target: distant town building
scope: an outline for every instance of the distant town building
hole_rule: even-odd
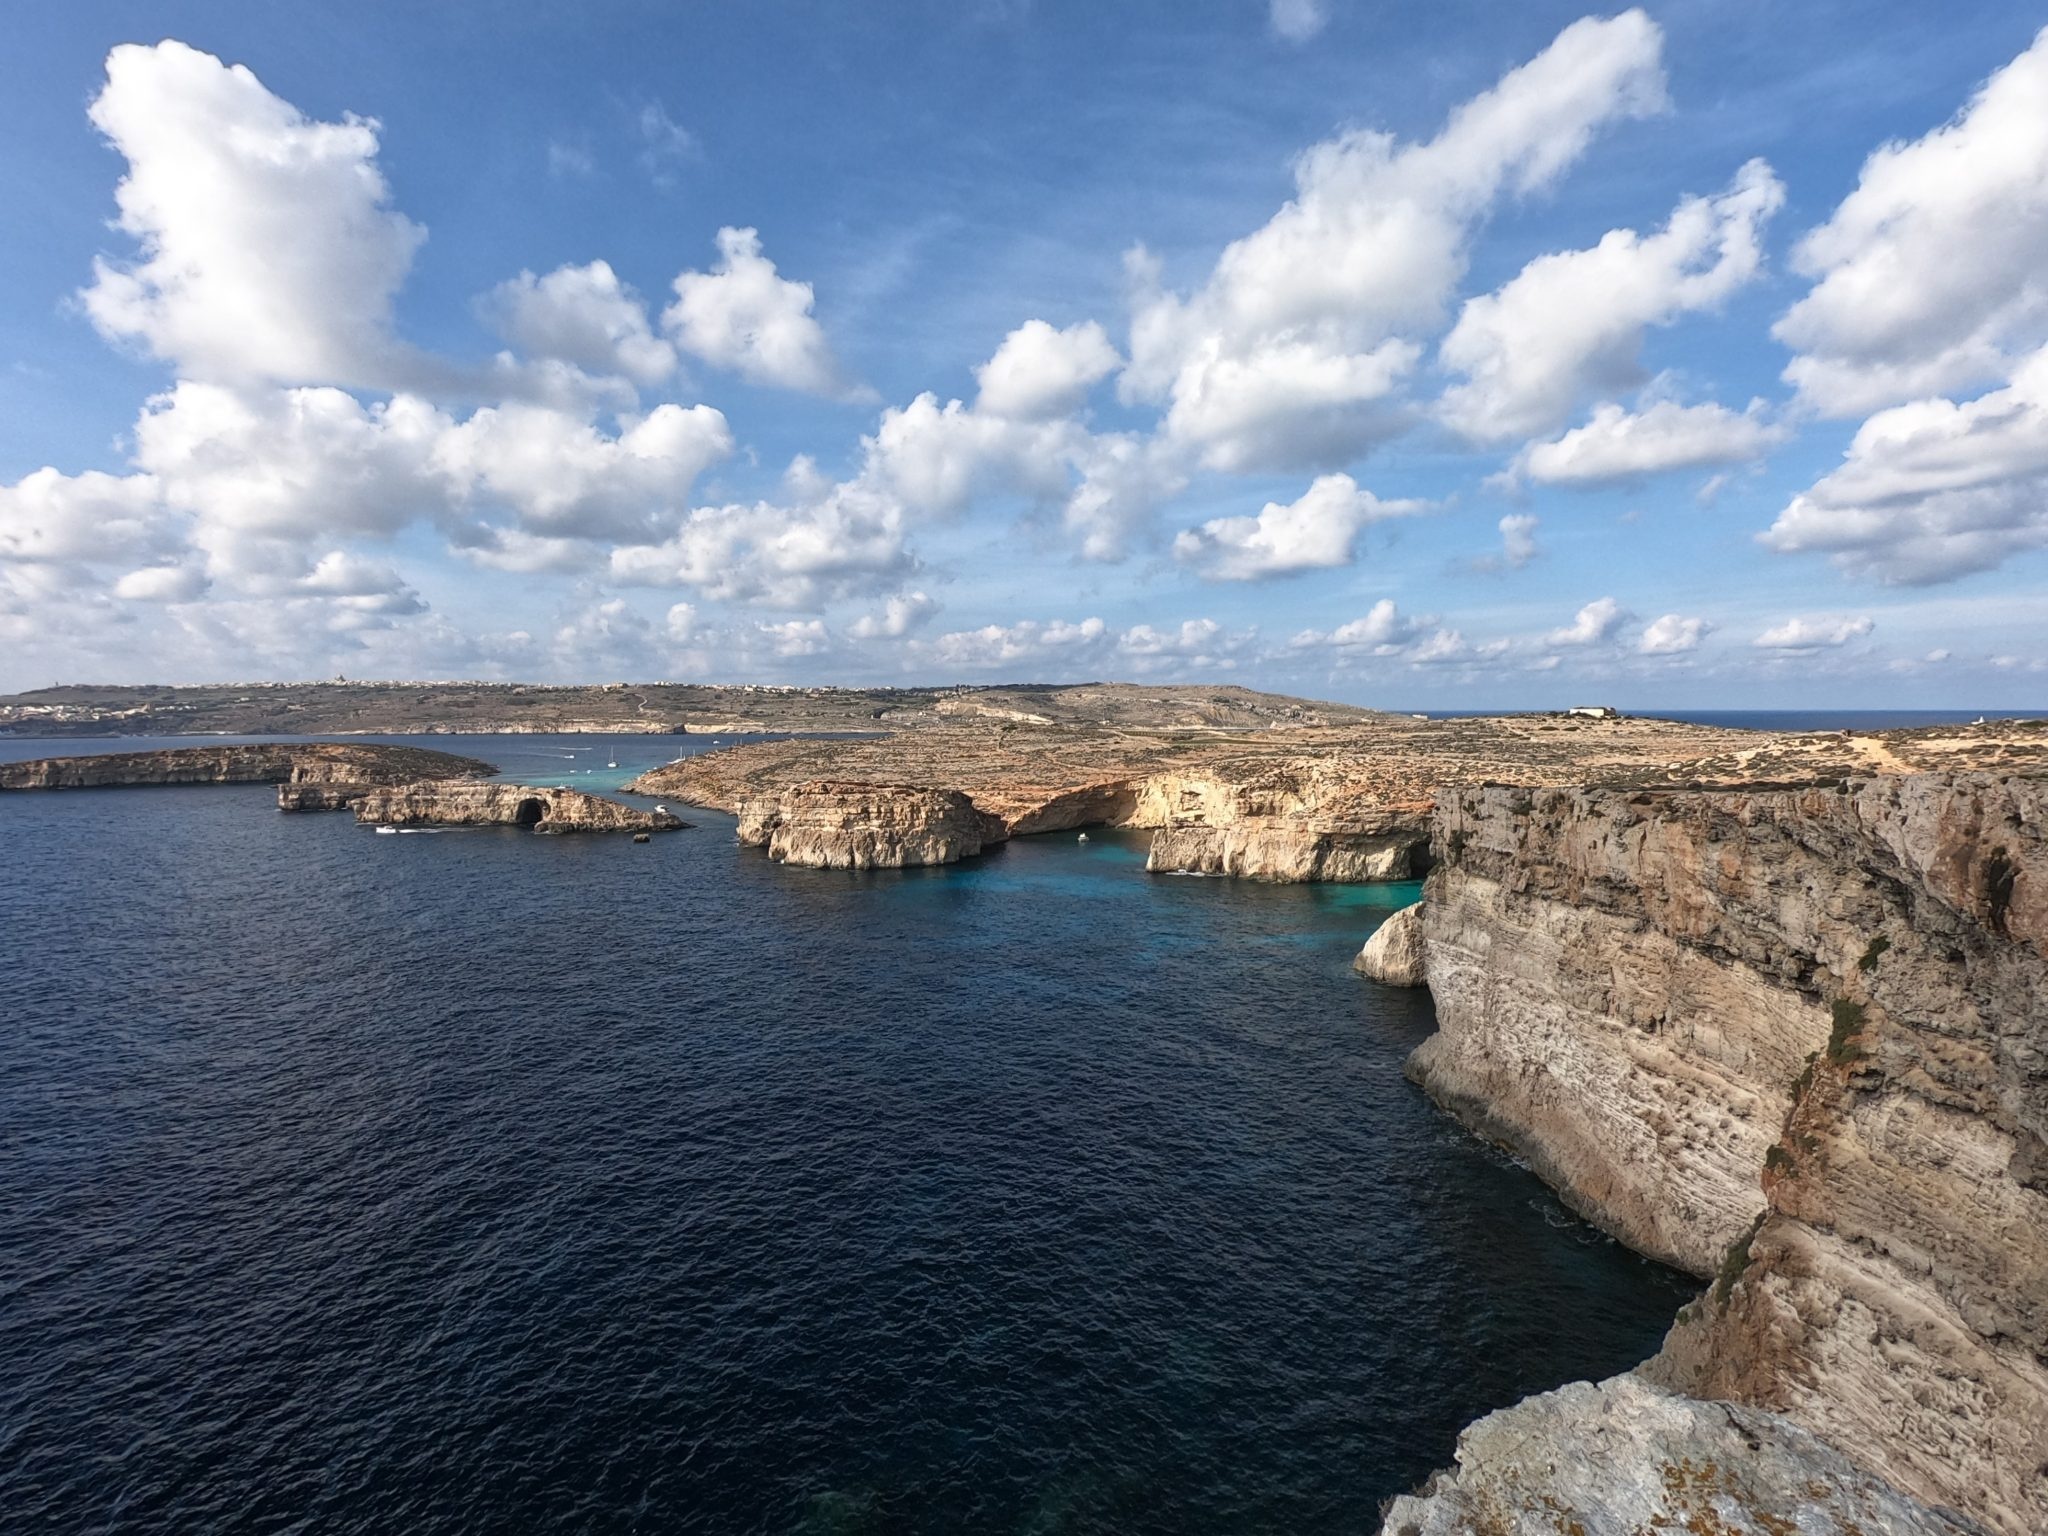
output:
[[[1599,719],[1621,719],[1621,712],[1610,706],[1575,706],[1567,709],[1566,713],[1571,716]]]

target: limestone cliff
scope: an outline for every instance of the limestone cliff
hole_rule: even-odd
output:
[[[375,788],[353,801],[358,823],[393,827],[502,825],[528,828],[542,833],[675,830],[689,825],[664,809],[644,811],[591,794],[565,788],[444,780]]]
[[[2048,1530],[2048,913],[2048,784],[1986,774],[1920,774],[1769,790],[1672,791],[1467,789],[1446,796],[1438,811],[1439,863],[1422,904],[1422,950],[1441,1028],[1411,1058],[1411,1073],[1446,1108],[1521,1154],[1579,1210],[1635,1246],[1717,1279],[1646,1372],[1667,1387],[1778,1411],[1914,1496],[1961,1509],[2009,1536]]]
[[[1798,1532],[1866,1536],[1971,1536],[1974,1523],[1910,1500],[1782,1416],[1751,1408],[1709,1404],[1659,1390],[1632,1374],[1599,1383],[1576,1383],[1482,1418],[1460,1435],[1456,1468],[1440,1473],[1418,1494],[1391,1500],[1382,1529],[1387,1536],[1643,1536],[1647,1533],[1701,1533],[1705,1536],[1792,1536]]]
[[[744,845],[765,847],[775,861],[820,868],[867,869],[949,864],[980,852],[986,842],[1001,839],[1003,827],[977,811],[967,797],[957,792],[897,786],[814,782],[742,802],[737,836]]]

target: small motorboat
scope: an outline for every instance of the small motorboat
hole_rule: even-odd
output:
[[[1089,835],[1085,832],[1081,832],[1077,838],[1077,842],[1084,844],[1090,841]]]
[[[399,830],[396,826],[380,825],[374,829],[377,834],[382,835],[396,835]]]

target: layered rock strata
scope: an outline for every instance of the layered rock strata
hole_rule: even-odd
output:
[[[0,790],[69,789],[208,784],[279,783],[325,790],[404,782],[426,778],[488,777],[497,771],[493,765],[475,759],[411,747],[358,743],[255,743],[79,755],[0,764]]]
[[[1916,1498],[1961,1510],[2007,1536],[2048,1531],[2048,836],[2048,786],[2038,779],[1968,773],[1889,776],[1794,788],[1681,792],[1473,789],[1445,796],[1421,921],[1423,960],[1441,1029],[1411,1057],[1410,1073],[1453,1114],[1519,1152],[1582,1213],[1635,1246],[1715,1279],[1643,1372],[1668,1388],[1781,1413]]]
[[[565,788],[444,780],[373,789],[353,801],[358,823],[396,827],[513,825],[542,833],[675,830],[689,825],[663,808],[647,812],[598,796]]]
[[[1982,1529],[1966,1519],[1909,1499],[1787,1419],[1758,1409],[1699,1401],[1660,1390],[1632,1374],[1599,1383],[1574,1383],[1479,1419],[1459,1437],[1456,1467],[1440,1473],[1419,1493],[1390,1501],[1383,1525],[1385,1536],[1639,1536],[1649,1533],[1700,1533],[1704,1536],[1820,1536],[1972,1536]]]
[[[774,861],[819,868],[867,869],[949,864],[976,854],[1003,834],[1000,824],[978,812],[967,797],[956,792],[897,786],[816,782],[748,801],[742,808],[737,832],[741,844],[765,847]]]

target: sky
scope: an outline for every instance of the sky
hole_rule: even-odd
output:
[[[2039,708],[2048,686],[2048,7],[1686,0],[1620,12],[1491,0],[874,0],[617,0],[597,5],[109,1],[25,9],[0,49],[0,687],[334,677],[898,684],[1111,679],[1234,683],[1391,708]]]

